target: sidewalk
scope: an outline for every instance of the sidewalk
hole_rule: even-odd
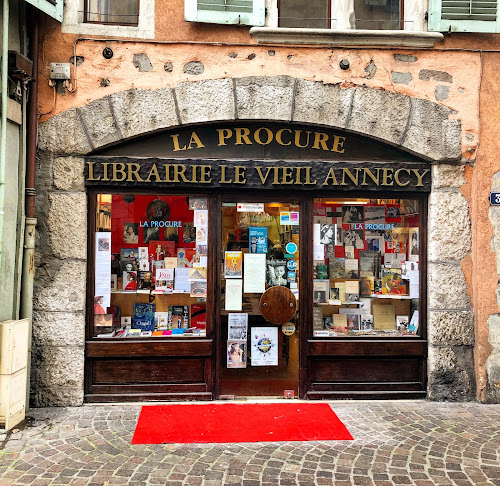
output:
[[[311,485],[460,485],[500,485],[500,405],[437,403],[421,401],[363,402],[345,401],[329,403],[354,437],[355,441],[336,441],[185,445],[130,445],[141,405],[88,405],[77,408],[30,409],[28,422],[17,431],[6,434],[0,428],[0,485],[77,485],[81,486],[116,485],[242,485],[246,486]]]

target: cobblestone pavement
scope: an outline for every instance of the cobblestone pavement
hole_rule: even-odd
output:
[[[140,405],[89,405],[77,408],[31,409],[27,425],[8,434],[0,430],[0,485],[77,485],[86,486],[109,485],[240,485],[249,486],[270,485],[382,485],[500,485],[500,405],[434,403],[423,401],[393,401],[389,402],[332,402],[331,406],[353,435],[355,441],[333,441],[184,445],[130,445],[131,440],[140,410]]]

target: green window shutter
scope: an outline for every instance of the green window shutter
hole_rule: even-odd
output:
[[[58,21],[62,23],[63,17],[63,8],[64,0],[25,0],[32,5]]]
[[[225,24],[263,26],[265,19],[265,0],[185,0],[185,21]]]
[[[430,31],[449,32],[471,32],[494,33],[500,32],[500,23],[498,9],[498,0],[429,0],[429,14],[428,27]]]

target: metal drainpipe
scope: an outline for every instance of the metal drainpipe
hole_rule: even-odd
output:
[[[3,236],[4,216],[5,194],[5,177],[6,155],[7,121],[7,105],[8,83],[8,47],[9,25],[9,0],[3,0],[3,12],[2,25],[3,29],[2,38],[2,59],[1,87],[2,91],[1,96],[1,121],[0,144],[0,272],[3,266]]]
[[[24,245],[20,311],[21,318],[29,318],[29,332],[27,376],[26,410],[29,410],[32,331],[34,264],[35,238],[35,229],[37,221],[35,217],[35,201],[36,191],[35,187],[36,175],[36,146],[37,138],[38,72],[38,10],[30,7],[31,15],[31,22],[29,43],[30,57],[33,62],[33,80],[30,85],[28,105],[27,130],[27,154],[25,191],[26,195],[25,202],[26,213],[25,224],[25,236]]]

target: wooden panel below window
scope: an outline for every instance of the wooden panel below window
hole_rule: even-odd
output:
[[[168,359],[125,359],[117,360],[113,359],[105,360],[95,360],[93,364],[93,384],[125,384],[148,383],[197,383],[204,382],[205,362],[204,358],[180,359],[170,358]]]

